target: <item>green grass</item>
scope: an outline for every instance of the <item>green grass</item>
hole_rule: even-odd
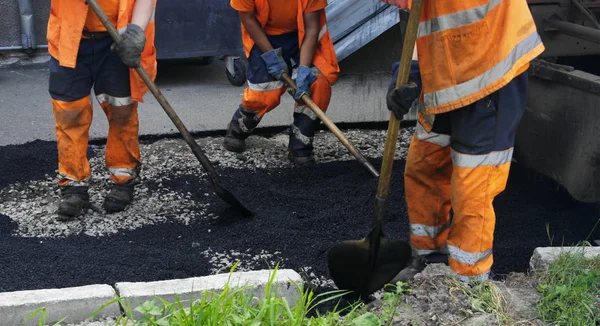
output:
[[[579,246],[583,249],[570,253],[565,251],[543,271],[539,272],[539,281],[538,291],[543,295],[536,306],[541,319],[547,322],[560,325],[600,325],[600,257],[589,259],[584,258],[583,246]]]
[[[295,284],[300,296],[299,300],[292,305],[283,297],[279,296],[273,283],[278,268],[276,266],[272,273],[269,281],[265,287],[262,299],[252,297],[247,287],[230,287],[228,282],[222,292],[201,292],[194,300],[181,300],[177,298],[172,302],[168,302],[158,297],[132,308],[131,304],[122,298],[116,298],[100,307],[90,318],[95,318],[105,307],[118,302],[125,313],[111,326],[135,326],[140,325],[155,326],[235,326],[239,325],[250,326],[268,325],[273,326],[285,325],[299,326],[352,325],[352,326],[391,325],[402,294],[409,291],[404,283],[398,283],[396,292],[385,294],[382,310],[378,315],[366,311],[365,305],[360,301],[340,309],[337,303],[333,310],[323,314],[317,313],[316,308],[325,303],[335,302],[349,292],[338,290],[316,295],[310,290],[306,290]],[[41,314],[38,324],[45,325],[45,309],[41,308],[29,316],[28,320]]]

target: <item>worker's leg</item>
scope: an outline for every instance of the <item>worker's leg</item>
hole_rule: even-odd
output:
[[[105,199],[104,206],[105,210],[110,213],[124,210],[129,203],[133,200],[134,186],[137,182],[141,165],[138,137],[139,126],[137,108],[139,103],[132,101],[130,87],[130,69],[121,60],[116,52],[109,50],[113,40],[109,38],[96,41],[95,54],[98,59],[94,65],[95,85],[94,89],[97,99],[106,115],[109,123],[109,128],[105,154],[106,162],[112,184],[111,190]]]
[[[412,264],[405,269],[394,278],[393,282],[410,280],[417,273],[425,267],[425,258],[429,258],[433,262],[443,262],[446,254],[446,242],[450,225],[450,183],[452,172],[452,164],[450,154],[450,138],[449,134],[450,120],[447,114],[437,115],[432,131],[428,133],[419,123],[410,143],[406,161],[405,174],[405,192],[410,228],[410,240],[414,251]]]
[[[234,113],[232,118],[228,125],[228,129],[225,138],[224,147],[228,150],[235,152],[241,152],[245,150],[245,141],[252,133],[264,116],[279,105],[281,97],[285,91],[285,87],[283,82],[274,79],[268,72],[266,65],[261,56],[264,53],[255,45],[252,49],[248,58],[247,74],[248,86],[243,93],[241,105]],[[291,69],[290,55],[298,51],[298,42],[296,33],[290,33],[276,36],[266,35],[274,48],[282,48],[282,56]]]
[[[313,111],[306,105],[295,102],[293,123],[291,129],[289,142],[290,158],[296,165],[313,164],[313,140],[315,131],[318,127],[321,121]],[[327,112],[331,97],[331,86],[327,79],[320,73],[316,67],[311,67],[317,78],[315,82],[311,85],[310,91],[312,100],[323,112]]]
[[[80,46],[75,69],[61,66],[55,58],[51,58],[48,65],[50,71],[49,82],[49,91],[53,108],[57,140],[59,177],[58,184],[61,191],[62,199],[58,209],[59,219],[66,220],[82,213],[89,204],[88,187],[87,180],[90,175],[90,169],[87,157],[87,150],[90,126],[92,121],[93,112],[90,97],[90,92],[93,82],[91,73],[92,51],[90,41],[82,40]]]
[[[410,227],[410,239],[416,256],[424,256],[435,252],[444,253],[450,222],[450,183],[452,172],[452,164],[450,154],[450,135],[434,132],[427,133],[420,124],[417,124],[416,131],[409,146],[405,170],[405,191]],[[446,116],[441,115],[436,118],[438,126]]]
[[[518,76],[505,87],[472,105],[452,112],[451,118],[452,122],[451,151],[453,166],[451,188],[454,217],[448,238],[449,263],[451,268],[458,273],[463,281],[488,279],[493,262],[492,248],[496,217],[493,206],[493,199],[505,189],[511,163],[516,130],[525,108],[527,88],[527,73]]]

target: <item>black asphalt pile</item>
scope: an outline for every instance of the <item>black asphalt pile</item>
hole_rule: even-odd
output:
[[[356,161],[330,161],[309,169],[227,167],[227,163],[218,165],[228,188],[257,214],[250,219],[239,216],[214,194],[208,181],[199,171],[182,171],[167,165],[159,180],[145,179],[143,196],[165,190],[188,199],[162,213],[162,219],[133,228],[124,228],[103,236],[91,236],[82,232],[68,234],[62,237],[24,236],[19,233],[20,222],[11,216],[0,215],[0,292],[128,281],[151,281],[207,275],[227,271],[238,259],[242,270],[266,268],[280,262],[280,268],[290,268],[302,273],[315,285],[326,288],[331,286],[326,267],[326,251],[329,246],[344,240],[361,238],[368,232],[377,183]],[[526,270],[533,248],[551,244],[546,229],[547,223],[555,245],[571,244],[586,238],[599,217],[600,207],[575,202],[553,182],[532,173],[515,164],[506,191],[495,200],[497,219],[494,269],[499,274]],[[20,146],[0,147],[0,160],[3,172],[0,176],[0,193],[9,187],[16,189],[34,179],[43,180],[55,173],[55,143],[36,142]],[[386,233],[389,238],[408,239],[408,227],[402,180],[404,161],[400,159],[394,163]],[[187,152],[185,146],[173,146],[182,152]],[[591,238],[598,239],[600,231],[596,230]],[[192,218],[183,221],[179,217],[186,214]],[[376,159],[373,164],[379,169],[380,160]],[[201,214],[193,215],[201,206]],[[108,224],[120,223],[117,219]],[[185,203],[201,203],[196,206]]]

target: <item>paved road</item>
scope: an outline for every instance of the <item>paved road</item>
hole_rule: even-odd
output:
[[[188,63],[170,63],[159,66],[158,85],[189,130],[194,131],[223,130],[239,103],[244,87],[231,86],[226,77],[223,62],[217,60],[213,64],[206,66],[195,65]],[[13,66],[0,69],[0,145],[21,144],[38,139],[45,140],[55,140],[54,120],[47,90],[48,70],[44,67],[26,68]],[[386,121],[389,115],[384,106],[384,93],[390,78],[389,73],[372,73],[342,76],[334,87],[333,96],[328,116],[335,122]],[[152,94],[148,93],[140,109],[140,134],[145,135],[176,133],[177,131]],[[289,95],[285,94],[280,107],[269,114],[259,126],[269,126],[286,125],[291,123],[293,101]],[[92,139],[105,138],[107,130],[106,118],[95,101],[95,107],[91,135]]]

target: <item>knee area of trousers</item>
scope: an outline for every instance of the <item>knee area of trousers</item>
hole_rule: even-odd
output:
[[[120,125],[128,124],[131,122],[136,122],[138,119],[133,119],[136,121],[130,121],[136,116],[137,110],[135,103],[130,105],[120,106],[113,106],[109,105],[104,109],[107,114],[108,118],[111,123],[122,124]]]
[[[246,94],[242,101],[242,106],[249,111],[254,111],[262,113],[267,112],[277,107],[280,103],[280,97],[279,93],[275,94]]]
[[[74,124],[81,125],[90,124],[92,119],[92,108],[89,96],[84,98],[76,101],[68,102],[56,100],[52,99],[53,109],[54,115],[58,124]]]

